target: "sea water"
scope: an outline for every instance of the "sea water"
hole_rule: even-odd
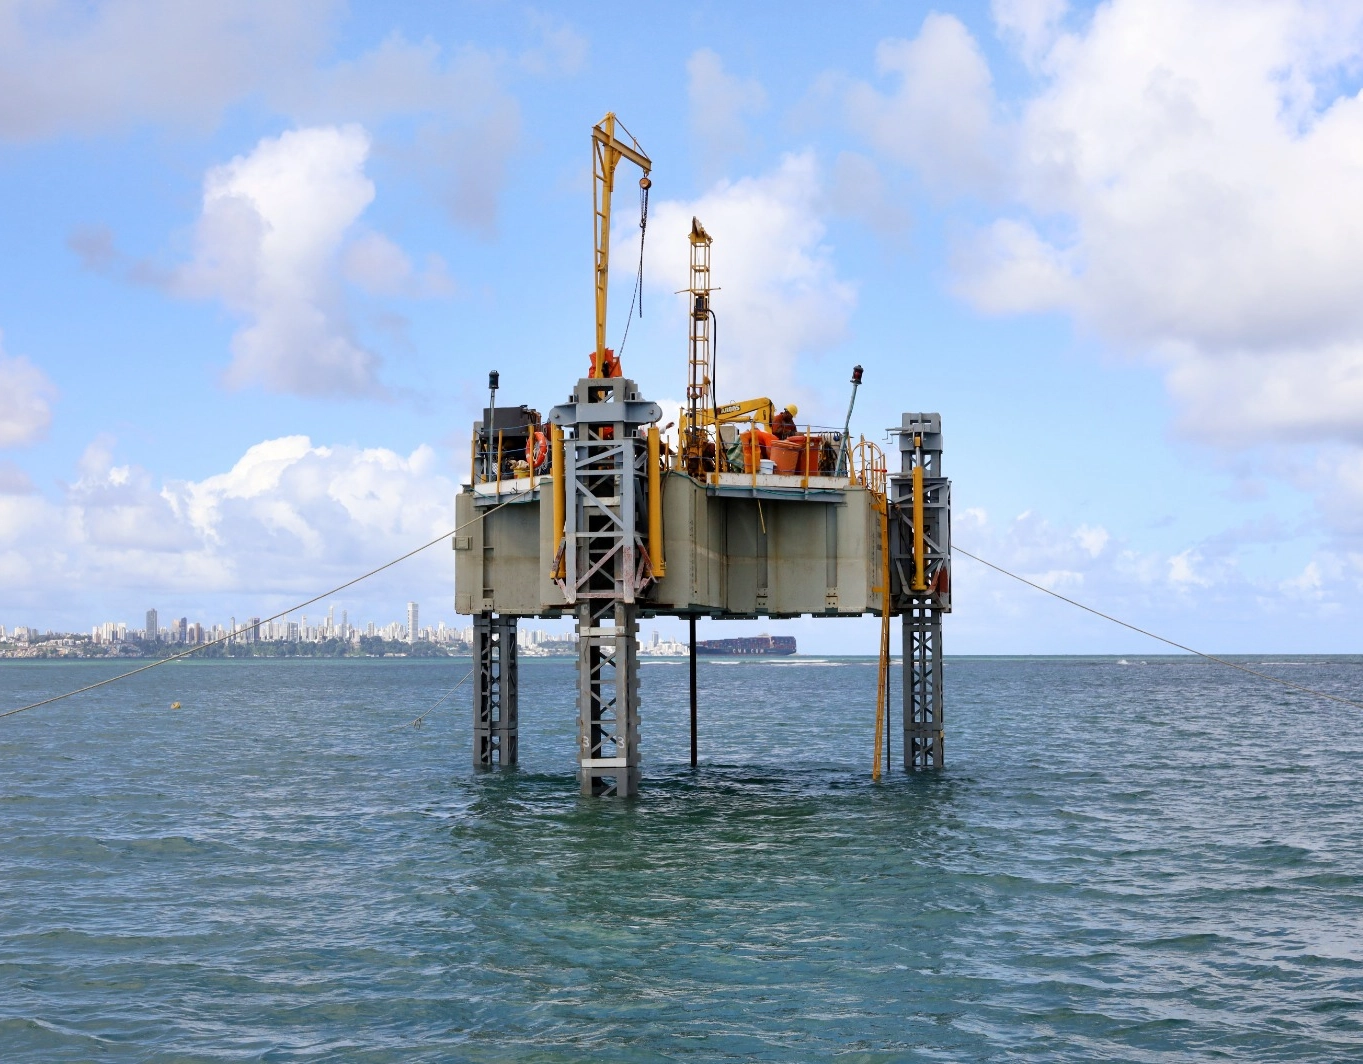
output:
[[[951,659],[946,666],[947,770],[906,777],[895,727],[892,774],[870,780],[876,663],[865,660],[701,660],[699,769],[688,767],[686,662],[662,659],[642,665],[644,789],[634,801],[580,799],[574,779],[573,661],[523,659],[519,771],[473,773],[467,687],[410,727],[469,670],[467,660],[215,661],[179,663],[0,723],[0,1061],[566,1061],[570,1060],[1129,1061],[1339,1061],[1363,1058],[1363,710],[1313,698],[1195,659]],[[110,675],[111,663],[0,663],[0,709]],[[1363,659],[1243,659],[1291,681],[1363,701]]]

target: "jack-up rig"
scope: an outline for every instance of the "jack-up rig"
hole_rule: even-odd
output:
[[[651,160],[611,113],[593,128],[596,337],[589,372],[545,418],[531,406],[497,406],[498,374],[490,374],[490,403],[473,430],[470,478],[457,498],[458,523],[470,532],[456,537],[456,610],[474,617],[473,761],[480,768],[515,765],[518,758],[517,619],[574,615],[577,641],[578,775],[583,795],[633,795],[641,772],[638,618],[669,615],[689,619],[691,636],[691,758],[696,761],[695,619],[879,615],[882,621],[873,771],[878,776],[888,720],[890,618],[898,615],[903,624],[903,757],[906,770],[943,767],[942,615],[950,611],[950,481],[943,476],[940,414],[907,412],[891,432],[900,466],[892,475],[878,445],[849,435],[852,405],[842,428],[799,427],[795,406],[778,411],[767,397],[720,404],[715,389],[715,316],[710,279],[711,237],[696,219],[690,232],[688,384],[674,449],[660,439],[661,407],[643,398],[605,342],[610,228],[616,167],[623,158],[641,169],[641,225],[645,224]],[[863,374],[860,365],[853,371],[853,404]]]

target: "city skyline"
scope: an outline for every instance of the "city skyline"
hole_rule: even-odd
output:
[[[430,642],[440,646],[469,645],[473,642],[473,625],[449,625],[442,619],[434,625],[414,627],[419,614],[419,603],[408,601],[406,622],[395,620],[383,625],[371,620],[355,625],[349,623],[348,610],[342,609],[339,623],[335,618],[336,604],[328,605],[326,615],[315,624],[308,624],[307,615],[300,612],[298,621],[290,621],[287,616],[270,621],[252,617],[240,622],[231,616],[226,624],[191,621],[186,615],[161,626],[157,608],[148,609],[143,629],[130,628],[125,622],[102,622],[85,630],[39,629],[31,626],[0,623],[0,643],[27,642],[44,639],[88,639],[93,646],[138,642],[156,642],[190,647],[210,644],[217,641],[321,643],[331,639],[358,644],[362,638],[376,637],[389,642]],[[528,619],[517,626],[517,644],[522,651],[535,649],[544,644],[563,644],[576,639],[570,622],[532,622],[551,627],[532,627]],[[640,632],[641,650],[671,654],[688,644],[656,625]],[[146,634],[154,625],[158,635],[153,641]]]

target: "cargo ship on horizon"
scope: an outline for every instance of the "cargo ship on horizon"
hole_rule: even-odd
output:
[[[700,641],[695,642],[697,655],[753,656],[754,655],[794,655],[797,651],[796,638],[789,636],[772,636],[765,633],[754,637],[742,637]]]

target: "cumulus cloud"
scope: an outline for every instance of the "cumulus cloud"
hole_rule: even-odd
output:
[[[96,133],[152,122],[204,125],[217,121],[224,109],[249,93],[290,79],[309,67],[326,41],[338,0],[298,0],[286,4],[263,0],[150,0],[85,3],[72,0],[12,0],[0,6],[0,138],[25,141],[71,132]]]
[[[1114,0],[1099,7],[1083,32],[1054,34],[1060,6],[1017,2],[994,6],[1002,28],[1046,45],[1043,86],[1023,107],[1014,160],[1018,211],[987,226],[957,258],[960,292],[991,313],[1063,309],[1118,345],[1155,355],[1166,365],[1185,429],[1213,442],[1239,445],[1275,431],[1318,440],[1361,435],[1363,423],[1363,306],[1355,281],[1363,267],[1363,202],[1351,193],[1363,177],[1363,99],[1340,88],[1340,77],[1363,43],[1363,12],[1307,2],[1260,5]]]
[[[1078,19],[1062,0],[992,0],[995,27],[1035,76],[1018,98],[999,108],[982,54],[964,26],[948,16],[931,15],[914,41],[883,41],[876,55],[880,73],[899,79],[888,91],[857,85],[846,98],[861,132],[880,157],[912,166],[934,189],[971,188],[961,176],[1000,174],[989,213],[958,226],[952,261],[955,291],[978,309],[993,314],[1064,312],[1110,348],[1148,359],[1163,371],[1181,432],[1232,454],[1261,446],[1363,448],[1363,306],[1357,279],[1363,272],[1363,152],[1363,96],[1357,87],[1357,61],[1363,49],[1363,8],[1312,0],[1246,4],[1217,0],[1106,0]],[[1339,532],[1359,527],[1349,515],[1363,510],[1347,458],[1325,461],[1338,478],[1328,484],[1317,470],[1320,506]],[[1196,574],[1190,555],[1176,571]]]
[[[573,75],[581,72],[585,67],[589,50],[588,40],[570,25],[541,12],[531,11],[529,17],[531,27],[539,36],[538,43],[522,52],[519,57],[519,65],[530,73],[538,75]]]
[[[1012,43],[1028,64],[1035,66],[1048,50],[1058,35],[1061,22],[1068,9],[1067,0],[991,0],[991,13],[1001,35]]]
[[[257,611],[275,596],[305,597],[401,554],[453,527],[455,485],[439,472],[435,451],[424,444],[406,456],[384,448],[317,445],[303,435],[266,440],[248,449],[229,470],[195,481],[157,481],[149,471],[115,461],[116,441],[103,435],[92,442],[80,460],[77,478],[57,500],[26,490],[0,493],[0,569],[13,603],[39,603],[58,611],[80,611],[90,587],[122,599],[132,593],[207,605],[225,595]],[[411,564],[408,586],[431,587],[452,580],[448,555],[434,551]],[[70,602],[59,602],[61,586],[75,588]]]
[[[994,118],[995,104],[991,72],[976,41],[958,18],[934,12],[925,18],[917,38],[881,41],[875,52],[876,72],[893,85],[885,92],[866,82],[852,83],[845,96],[849,124],[886,156],[913,167],[933,189],[946,192],[975,192],[992,188],[1000,177],[1005,134]]]
[[[445,50],[430,38],[415,43],[393,33],[376,47],[357,57],[318,69],[280,96],[279,106],[305,124],[358,122],[383,135],[386,153],[424,180],[455,220],[485,237],[495,234],[498,199],[509,160],[520,142],[520,106],[505,86],[506,59],[473,47]],[[389,131],[389,122],[400,117],[403,129]],[[556,61],[565,61],[561,50]]]
[[[1348,557],[1324,551],[1302,560],[1299,575],[1287,575],[1275,563],[1252,572],[1240,563],[1223,536],[1161,549],[1141,549],[1097,524],[1062,525],[1029,510],[1010,520],[993,520],[983,509],[968,507],[957,511],[952,540],[960,547],[1048,589],[1146,629],[1211,652],[1225,647],[1207,646],[1205,631],[1241,632],[1240,649],[1282,649],[1281,634],[1289,618],[1317,621],[1340,610],[1350,577],[1356,584],[1363,575],[1363,554],[1354,566]],[[1015,651],[1051,651],[1057,644],[1097,652],[1173,652],[1141,636],[1046,597],[957,553],[953,569],[952,643]],[[1319,646],[1323,632],[1309,625],[1296,630]],[[1265,623],[1276,617],[1283,625]]]
[[[52,421],[51,405],[56,395],[55,387],[47,376],[27,359],[21,356],[7,356],[3,346],[3,335],[0,333],[0,447],[12,447],[32,443],[45,435]]]
[[[708,173],[718,174],[727,159],[745,152],[752,143],[746,120],[764,112],[768,102],[765,90],[757,79],[738,77],[725,71],[720,56],[710,48],[701,48],[690,56],[686,65],[690,129]]]
[[[175,274],[174,289],[187,296],[218,299],[247,322],[234,338],[226,382],[234,388],[258,382],[270,390],[307,395],[376,394],[378,357],[358,342],[347,320],[339,284],[338,260],[345,237],[375,195],[374,186],[363,170],[371,141],[362,128],[350,126],[295,130],[261,141],[251,153],[209,171],[205,179],[202,213],[196,229],[194,259]]]
[[[720,182],[694,201],[662,201],[651,206],[645,277],[650,285],[668,293],[689,287],[688,261],[675,250],[685,246],[693,217],[698,217],[713,238],[712,285],[724,289],[713,297],[719,325],[721,400],[792,391],[798,359],[827,349],[841,340],[856,297],[854,285],[838,277],[817,208],[825,192],[813,154],[787,155],[775,170],[762,176]],[[627,233],[617,238],[616,261],[628,261],[637,236]]]
[[[505,85],[516,70],[548,78],[580,69],[585,59],[586,41],[566,24],[533,14],[529,24],[535,43],[514,59],[470,46],[443,48],[430,39],[412,43],[397,32],[357,55],[329,62],[322,58],[345,6],[337,0],[274,3],[263,0],[148,0],[132,4],[121,0],[17,0],[0,5],[0,140],[29,141],[67,134],[98,134],[152,123],[214,127],[228,109],[249,100],[300,125],[364,124],[382,141],[386,153],[429,187],[457,222],[485,236],[495,233],[498,199],[507,166],[520,141],[520,105]]]
[[[892,194],[882,172],[873,160],[857,152],[842,151],[835,158],[826,197],[827,210],[837,215],[856,219],[864,224],[876,235],[887,238],[899,237],[910,224],[910,217],[899,198]]]
[[[361,234],[349,243],[342,255],[342,269],[347,280],[367,293],[378,295],[413,297],[446,297],[454,294],[456,286],[443,259],[436,255],[428,255],[426,270],[417,271],[404,251],[383,234],[371,231]]]

